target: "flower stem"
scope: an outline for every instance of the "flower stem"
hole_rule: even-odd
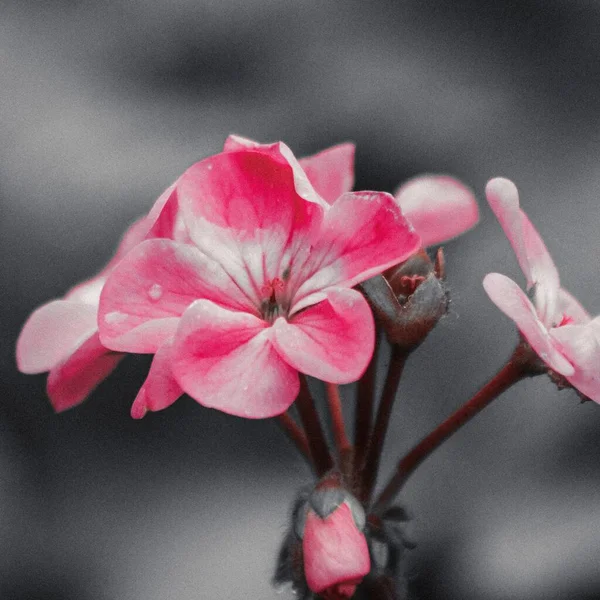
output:
[[[300,373],[300,387],[299,394],[296,400],[296,406],[306,434],[312,460],[315,468],[316,474],[320,477],[333,467],[333,463],[314,402],[309,390],[305,376]]]
[[[338,465],[341,471],[345,476],[350,477],[351,473],[352,459],[352,447],[347,437],[343,414],[339,388],[337,384],[325,382],[329,410],[331,417],[333,431],[338,460]]]
[[[386,486],[373,506],[373,512],[380,515],[389,505],[410,476],[423,461],[438,447],[506,390],[525,377],[536,375],[536,371],[532,370],[529,358],[528,349],[520,345],[504,367],[469,400],[408,452],[399,462],[395,474]]]
[[[408,354],[406,350],[396,345],[392,345],[391,354],[387,375],[377,413],[376,419],[368,447],[362,479],[362,483],[360,495],[363,501],[368,502],[373,490],[377,477],[380,459],[388,427],[390,417],[403,370]]]
[[[312,464],[310,450],[307,438],[305,434],[289,413],[289,411],[282,414],[277,417],[279,423],[281,427],[303,456],[312,468]]]
[[[365,372],[357,384],[357,394],[355,415],[354,436],[354,446],[353,469],[356,478],[361,471],[363,465],[371,431],[376,380],[378,344],[376,339],[374,353],[368,366]]]

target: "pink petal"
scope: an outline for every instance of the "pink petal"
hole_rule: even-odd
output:
[[[302,161],[298,161],[289,147],[282,142],[278,142],[267,144],[262,144],[240,136],[234,135],[230,135],[225,142],[224,147],[224,152],[233,152],[245,150],[250,150],[261,153],[282,164],[286,164],[292,169],[295,188],[297,193],[306,200],[320,205],[326,207],[327,203],[319,195],[313,186],[314,182],[309,178],[303,168]]]
[[[568,325],[552,329],[549,334],[559,343],[561,350],[573,364],[575,368],[575,373],[567,377],[568,381],[582,393],[600,404],[600,323],[598,318],[584,325]]]
[[[172,339],[169,339],[158,349],[154,357],[147,377],[136,397],[131,409],[131,416],[136,419],[142,418],[148,410],[153,411],[158,411],[168,407],[184,393],[171,371],[172,349]]]
[[[478,207],[473,192],[459,181],[449,176],[431,175],[426,175],[411,179],[397,190],[395,197],[402,209],[403,214],[410,222],[420,236],[423,246],[438,244],[461,234],[475,225],[479,220]]]
[[[332,383],[347,383],[357,380],[365,370],[373,353],[375,332],[372,313],[364,297],[357,290],[334,288],[327,291],[326,299],[293,316],[289,322],[280,317],[274,324],[274,346],[286,362],[301,372]]]
[[[180,207],[194,243],[206,254],[219,262],[244,290],[258,305],[262,298],[260,290],[268,282],[282,274],[298,252],[307,252],[314,232],[321,223],[323,210],[317,204],[305,201],[296,191],[292,169],[288,163],[261,152],[246,151],[220,154],[196,164],[182,176],[178,189]]]
[[[85,341],[63,362],[52,369],[49,374],[47,381],[47,393],[54,408],[57,412],[61,412],[82,402],[92,392],[94,388],[112,372],[124,355],[109,351],[100,343],[98,334],[94,333]]]
[[[553,326],[557,317],[557,296],[560,285],[558,272],[550,255],[544,243],[539,234],[524,212],[520,209],[518,192],[516,186],[509,180],[500,178],[490,180],[486,187],[486,193],[489,204],[499,221],[512,246],[522,270],[527,279],[528,289],[535,286],[535,303],[539,316],[547,327]]]
[[[199,298],[208,298],[226,306],[251,310],[249,301],[219,265],[205,256],[191,245],[181,244],[164,239],[146,240],[134,248],[111,273],[102,292],[98,317],[101,339],[106,346],[114,350],[142,353],[154,353],[176,330],[179,318],[190,304]]]
[[[571,295],[568,291],[561,287],[558,291],[558,311],[562,316],[573,320],[575,324],[584,324],[590,321],[590,315],[574,296]]]
[[[299,160],[300,165],[303,169],[312,185],[320,196],[330,204],[336,200],[343,194],[352,190],[354,183],[354,167],[355,145],[351,143],[344,143],[324,150],[314,155]]]
[[[96,318],[97,308],[91,305],[73,301],[55,300],[40,307],[33,312],[25,323],[17,341],[16,352],[17,364],[20,371],[29,374],[40,373],[50,370],[67,357],[92,334],[97,330]]]
[[[370,560],[367,542],[363,533],[359,531],[354,522],[351,511],[347,504],[343,503],[325,519],[321,519],[316,513],[309,509],[304,530],[303,541],[304,570],[308,586],[313,592],[318,593],[339,583],[360,581],[370,570]]]
[[[295,312],[315,302],[311,295],[332,286],[351,287],[406,259],[420,248],[421,242],[390,194],[379,192],[353,192],[342,195],[326,213],[319,237],[303,265],[295,264],[291,270],[290,286],[296,290],[291,311]]]
[[[205,300],[198,300],[184,313],[175,338],[172,366],[174,374],[184,391],[202,404],[231,414],[249,418],[267,418],[283,413],[292,403],[298,394],[299,382],[297,371],[282,360],[271,344],[271,330],[265,322],[251,314],[227,310]]]
[[[496,273],[490,273],[484,278],[483,285],[489,297],[507,316],[513,320],[523,335],[538,355],[546,364],[559,373],[566,376],[572,375],[574,371],[573,367],[556,347],[545,326],[539,319],[534,307],[526,295],[515,282],[503,275]]]

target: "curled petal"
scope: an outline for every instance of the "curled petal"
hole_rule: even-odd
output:
[[[193,246],[164,239],[153,239],[141,243],[126,256],[111,273],[104,287],[101,297],[98,320],[102,342],[112,350],[142,353],[154,353],[169,338],[174,334],[179,318],[190,304],[199,298],[206,298],[231,307],[246,310],[253,310],[252,306],[237,286],[218,264],[205,256]]]
[[[337,200],[341,195],[352,190],[354,183],[354,167],[355,145],[351,143],[343,143],[324,150],[312,156],[300,159],[299,162],[312,185],[320,196],[330,204]]]
[[[421,242],[419,236],[404,217],[390,194],[379,192],[352,192],[343,195],[334,203],[326,214],[319,237],[303,265],[295,265],[292,269],[291,287],[296,290],[292,309],[293,313],[315,302],[310,295],[332,286],[351,287],[404,260],[419,249]]]
[[[597,318],[584,325],[567,325],[552,329],[549,333],[558,343],[562,351],[575,367],[575,373],[567,377],[568,381],[583,394],[600,404],[600,320]]]
[[[148,410],[153,411],[158,411],[168,407],[182,395],[183,391],[174,376],[171,369],[172,349],[172,339],[168,339],[160,347],[155,354],[147,378],[137,394],[131,409],[131,416],[136,419],[142,418]]]
[[[304,373],[332,383],[347,383],[357,380],[365,370],[372,355],[374,346],[374,325],[372,313],[364,297],[357,290],[334,288],[327,291],[326,299],[294,315],[290,321],[280,318],[273,324],[274,334],[273,343],[281,356],[293,367]]]
[[[297,371],[283,360],[273,347],[270,339],[271,330],[264,321],[252,315],[228,310],[206,300],[198,300],[183,315],[175,338],[172,363],[173,372],[183,390],[203,405],[231,414],[249,418],[267,418],[283,413],[292,403],[298,394],[299,382]]]
[[[431,175],[427,175],[414,178],[401,186],[395,193],[395,197],[402,209],[404,215],[411,223],[421,238],[423,247],[441,243],[457,236],[474,226],[479,220],[478,207],[473,192],[459,181],[449,176]]]
[[[555,325],[558,291],[560,287],[559,275],[555,265],[541,237],[524,212],[520,209],[518,192],[514,183],[507,179],[501,178],[495,178],[488,182],[486,189],[486,194],[489,204],[499,221],[514,250],[520,266],[527,280],[528,289],[535,286],[535,302],[538,314],[547,327]]]
[[[324,206],[327,204],[320,195],[320,190],[314,190],[317,186],[315,183],[304,169],[306,159],[297,160],[290,148],[282,142],[263,144],[257,142],[237,135],[230,135],[226,140],[224,146],[224,152],[234,152],[244,150],[252,150],[266,155],[277,162],[288,165],[292,169],[295,188],[297,193],[306,200]],[[319,185],[326,182],[319,179]],[[327,157],[323,160],[332,160]],[[316,175],[313,170],[313,175]]]
[[[534,307],[526,295],[515,282],[503,275],[496,273],[487,274],[483,281],[484,288],[490,298],[507,316],[513,320],[523,335],[541,359],[550,367],[562,375],[569,376],[574,373],[574,369],[570,362],[564,357],[556,347],[555,343],[544,325],[540,320]]]
[[[112,372],[124,355],[107,350],[100,342],[97,332],[89,337],[65,360],[50,371],[47,381],[47,393],[55,411],[60,412],[70,408],[82,402],[92,392],[94,388]]]
[[[61,362],[97,330],[96,318],[97,310],[95,306],[78,302],[63,300],[56,300],[40,307],[32,313],[24,325],[17,341],[16,354],[18,369],[24,373],[31,374],[44,372],[51,369]]]

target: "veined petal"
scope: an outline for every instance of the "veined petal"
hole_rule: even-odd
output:
[[[148,410],[153,411],[158,411],[168,407],[182,395],[183,391],[174,376],[171,369],[172,353],[172,337],[160,346],[154,356],[147,378],[137,394],[131,409],[131,416],[136,419],[142,418]]]
[[[550,255],[541,237],[524,212],[520,209],[518,192],[514,183],[507,179],[501,178],[496,178],[489,181],[486,187],[486,194],[489,204],[499,221],[515,253],[520,266],[527,280],[528,289],[535,286],[535,303],[539,316],[547,327],[555,325],[557,306],[557,296],[560,285],[558,272]]]
[[[375,333],[373,317],[367,302],[360,293],[352,289],[332,288],[327,291],[326,299],[294,315],[289,322],[282,318],[277,319],[273,326],[274,333],[273,344],[285,361],[299,371],[323,380],[334,383],[347,383],[357,380],[365,370],[373,353]]]
[[[124,258],[110,274],[102,292],[98,317],[98,321],[102,343],[114,350],[142,353],[154,353],[176,330],[179,318],[190,304],[199,298],[206,298],[228,307],[244,310],[254,310],[248,299],[218,264],[204,255],[193,246],[164,239],[152,239],[139,244]]]
[[[515,282],[503,275],[496,273],[487,274],[483,281],[484,288],[490,298],[507,316],[513,320],[521,332],[538,355],[548,366],[562,375],[569,376],[574,373],[574,369],[570,362],[562,355],[556,347],[547,329],[538,317],[534,307],[526,295]]]
[[[320,196],[331,205],[343,194],[351,191],[354,184],[354,167],[355,145],[351,143],[344,143],[326,149],[314,155],[300,159],[299,162],[312,185]]]
[[[395,194],[395,199],[399,204],[404,215],[410,222],[421,238],[424,247],[440,243],[457,236],[471,228],[477,223],[479,218],[477,202],[471,190],[459,181],[449,176],[437,175],[425,175],[411,179],[400,187]]]
[[[292,312],[296,312],[316,301],[311,295],[332,286],[351,287],[388,268],[403,261],[419,249],[422,241],[405,218],[391,195],[383,192],[352,192],[342,195],[331,207],[324,219],[319,238],[315,240],[313,248],[303,264],[294,264],[291,270],[290,287],[296,291],[293,299]]]
[[[284,274],[298,252],[307,250],[322,219],[323,209],[315,203],[304,200],[296,191],[292,169],[286,161],[258,151],[240,151],[220,154],[200,162],[190,168],[181,178],[178,187],[179,205],[192,239],[203,252],[221,264],[224,268],[256,303],[260,303],[262,286],[276,277],[287,278]]]
[[[90,336],[97,331],[96,317],[97,313],[97,307],[86,303],[63,300],[55,300],[40,307],[33,312],[25,323],[17,341],[16,352],[17,364],[20,371],[29,374],[45,372],[53,368],[67,357]]]
[[[549,330],[550,334],[558,343],[563,353],[573,364],[575,368],[575,373],[567,377],[568,381],[576,388],[586,396],[600,404],[600,320],[597,318],[584,325],[567,325]]]
[[[60,364],[51,369],[47,381],[47,393],[55,411],[60,412],[79,404],[92,392],[94,388],[112,372],[124,355],[109,351],[100,343],[98,333],[96,332],[90,336],[71,354]]]
[[[227,310],[207,300],[198,300],[183,315],[175,338],[172,364],[173,372],[183,390],[203,405],[231,414],[249,418],[267,418],[283,413],[293,402],[299,392],[299,378],[296,370],[284,361],[273,347],[270,339],[271,329],[264,321],[250,314]]]

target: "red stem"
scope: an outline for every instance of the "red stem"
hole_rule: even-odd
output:
[[[467,402],[463,405],[427,436],[423,439],[399,461],[395,474],[386,486],[373,506],[373,513],[381,514],[389,505],[410,476],[427,457],[445,441],[506,390],[525,377],[537,374],[531,367],[527,350],[523,346],[519,346],[511,358],[504,367]]]
[[[376,482],[380,459],[386,435],[393,406],[408,353],[397,345],[392,345],[391,354],[387,375],[382,394],[372,435],[369,444],[362,479],[361,500],[368,502]]]
[[[376,339],[375,349],[371,360],[365,372],[357,384],[357,394],[355,415],[354,438],[354,448],[353,469],[354,475],[357,479],[363,467],[372,425],[376,380],[378,344],[378,339]]]
[[[315,468],[316,474],[320,477],[333,467],[333,463],[314,402],[307,385],[306,378],[300,373],[300,387],[299,394],[296,400],[296,406],[307,437],[311,457]]]
[[[311,467],[312,465],[310,450],[307,438],[305,434],[289,413],[289,411],[278,416],[277,418],[280,425],[287,435],[295,445]]]
[[[334,436],[337,452],[340,457],[350,449],[350,443],[346,434],[345,427],[338,384],[329,383],[325,383],[327,394],[328,404],[332,422]]]

